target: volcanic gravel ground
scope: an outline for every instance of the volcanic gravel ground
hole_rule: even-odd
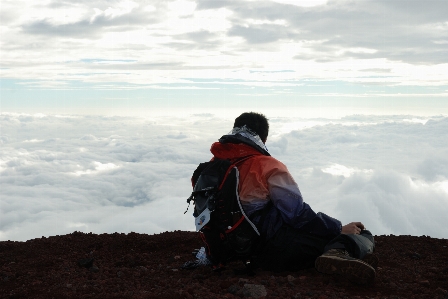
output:
[[[131,233],[127,234],[86,234],[77,232],[67,235],[36,239],[24,242],[0,241],[0,298],[204,298],[377,298],[448,298],[448,240],[427,237],[403,236],[376,236],[376,254],[380,260],[375,282],[366,286],[355,285],[340,277],[321,274],[314,269],[292,272],[275,273],[258,269],[254,275],[238,274],[234,271],[244,268],[241,262],[231,262],[222,273],[214,273],[207,265],[193,270],[184,270],[180,268],[183,263],[193,259],[192,250],[202,246],[198,234],[193,232],[174,231],[153,235]]]

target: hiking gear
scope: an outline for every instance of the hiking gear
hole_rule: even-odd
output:
[[[336,238],[332,239],[325,247],[324,252],[326,252],[331,249],[344,249],[348,251],[352,257],[355,257],[359,259],[364,259],[365,256],[373,253],[374,249],[375,242],[373,237],[370,231],[364,229],[358,234],[341,234]]]
[[[211,265],[211,263],[207,260],[201,260],[197,259],[199,260],[188,261],[184,263],[181,267],[183,269],[184,269],[188,270],[198,268],[196,267]]]
[[[249,139],[239,134],[234,135],[225,135],[212,145],[211,152],[215,158],[224,159],[235,161],[247,155],[252,155],[251,159],[243,162],[238,168],[240,173],[241,186],[239,192],[240,199],[246,213],[268,240],[284,225],[289,225],[297,229],[312,221],[313,226],[308,225],[307,230],[319,235],[327,235],[334,237],[340,234],[342,226],[340,221],[323,214],[316,214],[307,203],[303,201],[301,193],[295,181],[284,164],[272,157],[264,150]],[[259,225],[253,215],[255,211],[263,208],[268,202],[272,202],[275,207],[269,211],[263,226]]]
[[[365,284],[373,281],[375,277],[375,269],[367,263],[359,259],[353,258],[349,254],[346,250],[338,249],[331,249],[316,259],[315,264],[317,271],[328,274],[337,274],[341,275],[349,280],[354,283],[359,284]]]
[[[374,254],[368,254],[361,260],[367,263],[371,266],[376,270],[378,266],[379,262],[379,258]]]
[[[261,139],[258,134],[257,134],[244,125],[243,127],[235,127],[231,130],[227,136],[232,135],[237,136],[235,135],[239,135],[248,139],[252,142],[254,143],[261,149],[267,153],[268,151],[267,147],[265,145]]]
[[[199,249],[194,249],[192,253],[196,258],[196,260],[190,261],[188,261],[181,266],[182,269],[194,269],[200,266],[212,265],[211,264],[211,263],[207,258],[204,246]]]
[[[209,162],[201,163],[193,173],[192,182],[194,186],[193,192],[187,200],[189,204],[192,200],[195,204],[194,213],[196,229],[201,232],[201,236],[206,245],[207,258],[212,264],[215,270],[219,270],[231,259],[249,259],[260,240],[260,233],[255,225],[247,216],[241,204],[238,191],[239,185],[239,172],[237,166],[241,162],[251,158],[251,155],[240,159],[232,163],[228,160],[224,160],[216,158]]]
[[[279,272],[280,271],[296,271],[314,267],[317,258],[330,249],[340,249],[347,250],[352,257],[362,259],[360,255],[355,255],[361,251],[357,245],[363,243],[370,244],[366,251],[373,251],[374,244],[373,237],[369,231],[365,230],[359,235],[350,235],[350,239],[341,234],[334,238],[309,233],[300,229],[299,230],[287,225],[283,225],[273,237],[265,242],[263,247],[257,255],[254,260],[262,269]],[[336,245],[340,246],[337,248],[328,248],[328,245]],[[369,254],[364,257],[366,259]]]

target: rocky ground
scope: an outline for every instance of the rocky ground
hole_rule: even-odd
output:
[[[296,272],[275,273],[259,270],[252,276],[237,274],[235,270],[242,269],[242,264],[237,262],[229,264],[226,270],[220,273],[214,273],[206,266],[192,270],[183,270],[179,267],[185,262],[193,259],[192,250],[202,246],[201,241],[196,233],[177,231],[153,235],[131,233],[127,234],[86,234],[77,232],[67,235],[36,239],[24,242],[0,241],[0,298],[204,298],[393,298],[441,298],[448,299],[448,240],[427,237],[403,236],[376,236],[376,253],[380,260],[376,280],[372,285],[364,286],[354,285],[339,277],[320,274],[313,269]]]

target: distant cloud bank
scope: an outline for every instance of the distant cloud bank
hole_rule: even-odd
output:
[[[156,233],[168,230],[194,230],[191,213],[183,214],[187,206],[186,199],[191,191],[190,177],[197,164],[210,159],[209,149],[211,144],[231,129],[234,120],[218,117],[212,114],[201,114],[175,118],[163,117],[146,118],[2,113],[0,117],[1,130],[0,171],[1,206],[0,213],[0,240],[25,240],[42,236],[71,233],[76,230],[96,233],[125,232]],[[286,164],[296,180],[307,202],[317,211],[322,211],[344,222],[361,221],[375,234],[406,234],[448,238],[448,229],[443,224],[448,213],[448,117],[376,116],[352,116],[334,120],[271,117],[271,132],[267,144],[272,155]]]

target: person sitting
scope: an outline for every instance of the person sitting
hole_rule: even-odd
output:
[[[320,272],[330,274],[340,274],[357,283],[363,284],[373,281],[375,276],[375,268],[378,261],[376,257],[372,255],[374,248],[374,238],[361,222],[354,222],[344,225],[338,220],[323,213],[315,213],[304,200],[298,186],[285,165],[270,155],[265,144],[267,140],[269,129],[268,119],[262,114],[253,112],[246,112],[237,117],[230,133],[221,137],[218,142],[213,143],[210,150],[215,158],[236,161],[246,156],[252,157],[243,161],[238,167],[240,179],[239,184],[239,197],[245,213],[258,228],[263,237],[262,245],[255,255],[254,260],[264,269],[276,271],[294,271],[314,267]],[[261,219],[260,213],[255,213],[263,209],[269,209]]]

